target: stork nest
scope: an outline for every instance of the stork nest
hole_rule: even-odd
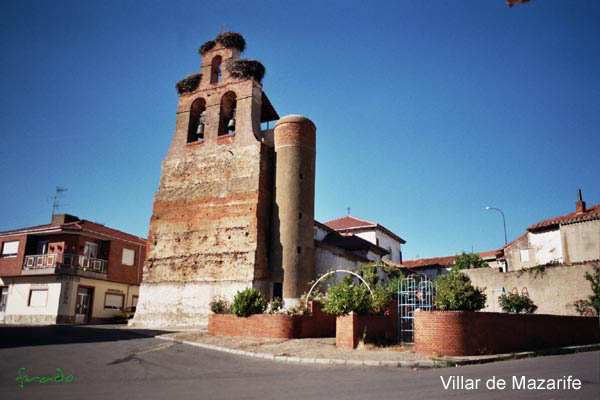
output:
[[[201,55],[211,50],[215,46],[217,42],[221,43],[225,48],[237,48],[241,52],[245,51],[246,44],[245,40],[241,34],[234,32],[223,32],[215,37],[215,39],[206,42],[200,46],[199,50],[199,54]]]
[[[197,88],[201,80],[202,74],[196,73],[187,76],[176,84],[176,89],[179,95],[180,94],[192,92]]]
[[[261,82],[265,74],[265,68],[259,61],[248,59],[239,59],[237,60],[230,60],[225,63],[225,69],[229,72],[232,77],[239,78],[248,78],[252,77],[259,82]]]

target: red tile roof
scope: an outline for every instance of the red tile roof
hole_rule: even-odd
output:
[[[412,269],[417,268],[438,267],[446,267],[454,263],[456,256],[446,256],[440,257],[409,260],[403,261],[400,267]],[[492,257],[496,257],[502,254],[502,249],[494,250],[477,253],[482,259]]]
[[[360,230],[370,228],[378,229],[399,242],[403,244],[407,242],[406,241],[383,226],[373,222],[361,219],[351,216],[345,216],[324,223],[326,226],[339,232],[344,232],[354,230]]]
[[[146,239],[99,224],[86,220],[80,220],[61,224],[46,224],[40,225],[8,231],[0,232],[0,236],[5,236],[23,234],[40,234],[59,231],[85,231],[106,236],[114,236],[126,240],[132,240],[141,244],[145,244]]]
[[[600,219],[600,204],[596,204],[587,208],[586,212],[582,213],[573,212],[569,214],[557,217],[552,218],[536,223],[532,225],[527,228],[528,231],[533,231],[545,229],[563,224],[573,223],[586,221],[591,220]]]
[[[328,227],[335,230],[341,230],[357,228],[376,227],[377,225],[376,223],[354,217],[350,216],[346,216],[339,218],[323,223]]]

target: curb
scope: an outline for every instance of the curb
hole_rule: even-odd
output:
[[[472,365],[488,363],[499,361],[504,361],[513,360],[543,356],[560,355],[577,353],[582,352],[596,351],[600,350],[600,344],[593,344],[589,345],[571,346],[566,347],[546,349],[542,350],[506,354],[477,359],[458,360],[446,359],[435,359],[438,361],[445,361],[450,366],[455,366]]]
[[[307,358],[291,356],[280,356],[264,353],[258,353],[229,348],[208,344],[177,339],[171,337],[158,335],[154,338],[174,342],[216,351],[256,358],[281,362],[312,364],[335,365],[362,366],[389,367],[428,368],[453,367],[481,364],[502,361],[529,358],[539,356],[567,354],[600,350],[600,344],[567,347],[537,351],[515,353],[506,355],[493,356],[477,359],[436,359],[405,361],[350,360],[319,358]]]

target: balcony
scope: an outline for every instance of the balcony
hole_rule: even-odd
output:
[[[90,276],[101,274],[106,278],[108,267],[108,261],[101,259],[89,257],[83,255],[67,254],[41,254],[37,255],[26,255],[24,260],[23,269],[23,274],[59,273],[73,273],[86,275],[90,272]]]

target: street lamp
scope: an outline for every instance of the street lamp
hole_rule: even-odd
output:
[[[498,208],[496,208],[487,206],[486,205],[485,210],[495,210],[500,212],[502,216],[503,220],[504,231],[505,241],[505,245],[507,245],[507,239],[506,226],[504,213]]]

